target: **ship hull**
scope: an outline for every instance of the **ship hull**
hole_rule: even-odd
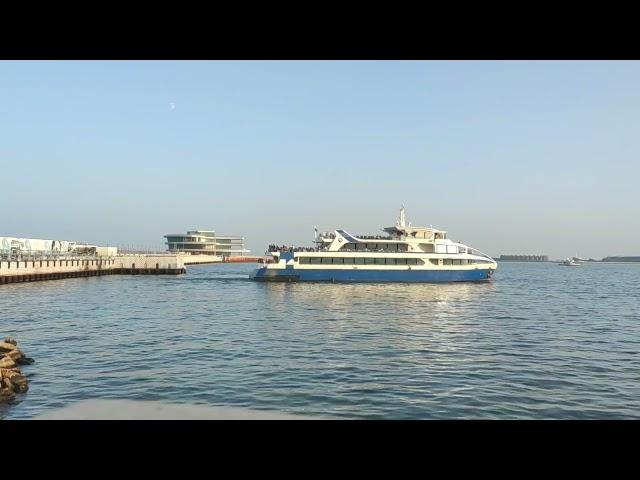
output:
[[[386,282],[409,283],[439,283],[462,282],[484,282],[491,281],[494,269],[452,270],[382,270],[364,269],[360,270],[334,269],[269,269],[264,267],[257,270],[251,275],[251,279],[258,281],[289,282],[307,281],[326,282]]]

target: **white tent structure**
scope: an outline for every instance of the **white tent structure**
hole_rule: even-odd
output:
[[[74,253],[76,248],[76,242],[70,241],[54,240],[32,239],[12,237],[0,237],[0,253],[7,255],[33,255],[38,254],[61,255]]]

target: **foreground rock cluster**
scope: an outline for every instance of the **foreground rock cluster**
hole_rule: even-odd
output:
[[[28,383],[27,378],[23,375],[18,365],[27,365],[32,364],[34,360],[26,356],[18,349],[16,340],[12,338],[5,338],[0,344],[0,403],[14,400],[17,394],[28,392]]]

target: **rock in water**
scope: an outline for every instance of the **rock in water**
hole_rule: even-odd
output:
[[[13,368],[15,369],[0,369],[0,378],[3,379],[10,379],[16,376],[20,376],[22,375],[21,371],[17,368]]]
[[[0,368],[11,368],[16,366],[15,362],[10,358],[6,356],[0,358]]]
[[[27,378],[21,375],[16,375],[9,380],[13,384],[14,390],[17,393],[24,393],[28,391],[28,383]]]
[[[16,393],[23,393],[27,392],[29,388],[27,379],[16,366],[16,362],[22,365],[34,363],[34,360],[24,355],[17,347],[17,342],[12,337],[6,337],[3,342],[0,342],[0,403],[13,401],[16,397]]]
[[[16,350],[11,351],[4,354],[5,357],[8,357],[15,361],[23,357],[24,356],[22,352],[20,350],[16,349]]]
[[[16,374],[22,374],[20,368],[16,367],[12,368],[0,368],[0,378],[4,377],[9,378],[10,378]]]
[[[0,388],[6,388],[12,391],[14,391],[14,386],[10,379],[11,378],[5,377],[4,379],[3,377],[0,383]]]
[[[0,403],[5,402],[9,402],[14,401],[16,397],[15,393],[11,390],[7,388],[1,388],[0,391]]]
[[[12,351],[17,349],[17,346],[14,344],[4,341],[6,342],[0,342],[0,351],[7,352]]]

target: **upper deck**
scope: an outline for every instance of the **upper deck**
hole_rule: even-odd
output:
[[[403,208],[395,226],[382,228],[389,235],[353,235],[343,229],[318,234],[316,229],[315,247],[291,247],[271,245],[268,250],[276,256],[280,252],[306,252],[302,256],[313,256],[327,252],[334,254],[351,252],[359,254],[402,254],[432,254],[436,255],[445,254],[466,254],[470,256],[491,257],[461,243],[454,242],[447,238],[447,232],[433,227],[414,227],[406,224]]]

